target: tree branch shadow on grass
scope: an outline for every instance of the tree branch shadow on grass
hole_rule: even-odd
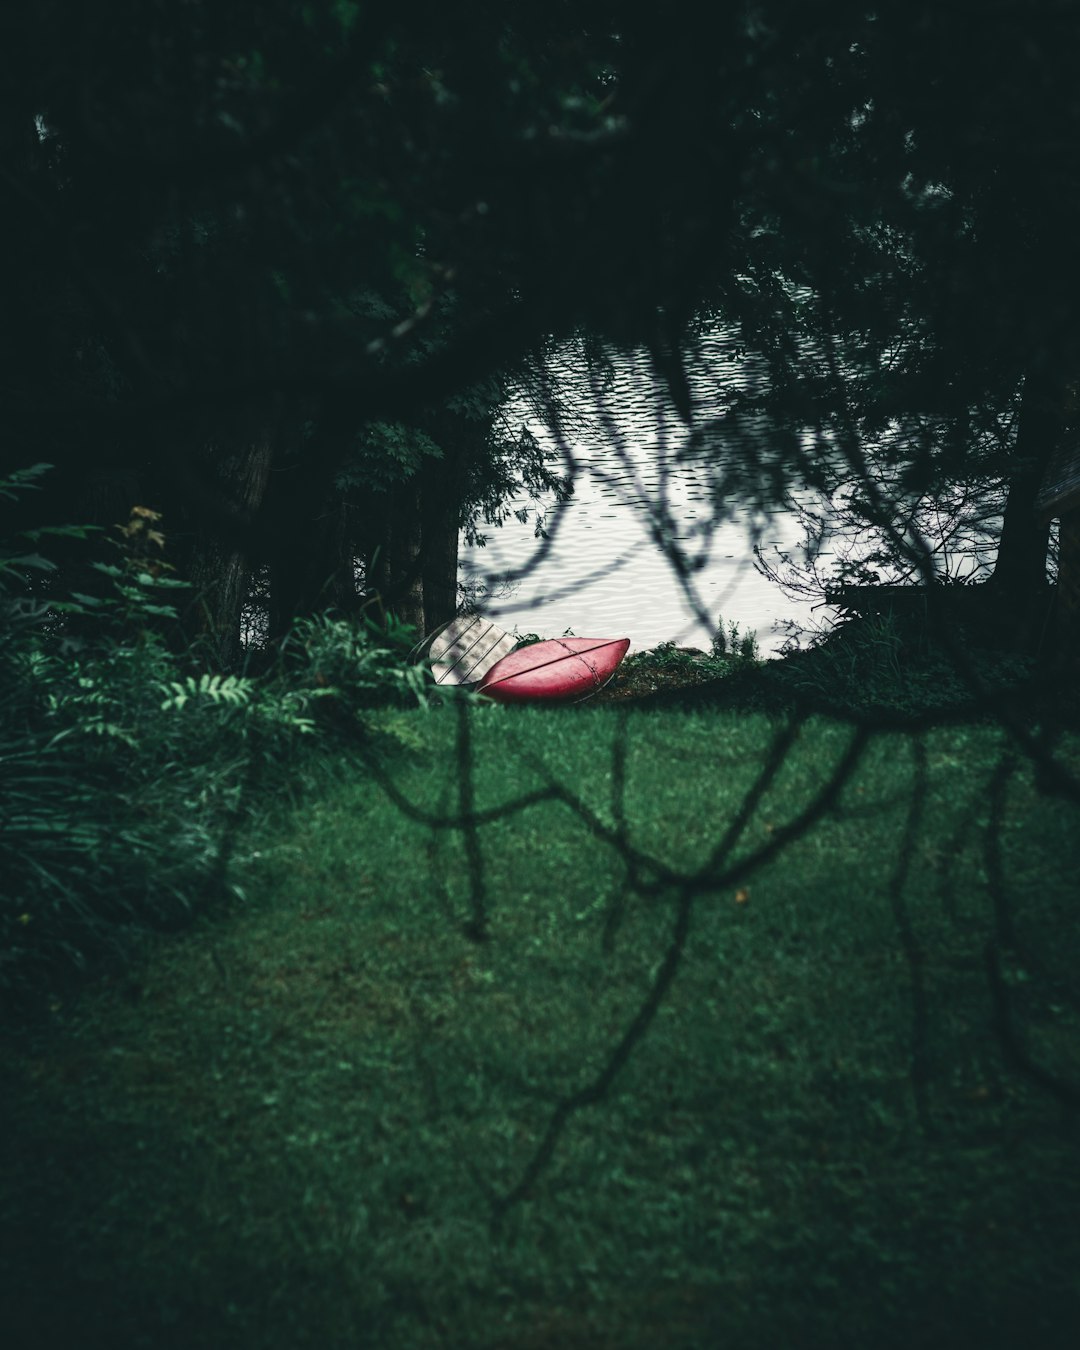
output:
[[[1036,964],[1031,955],[1022,949],[1018,938],[1005,877],[1001,838],[1004,825],[1008,786],[1018,766],[1014,755],[1006,753],[999,762],[990,785],[990,809],[984,834],[987,885],[993,909],[994,932],[984,945],[984,962],[991,1004],[993,1029],[1000,1046],[1004,1063],[1015,1073],[1029,1080],[1055,1100],[1071,1115],[1080,1107],[1080,1087],[1063,1079],[1035,1059],[1027,1047],[1022,1029],[1018,1025],[1014,998],[1005,971],[1005,962],[1009,957],[1024,961],[1025,965]]]
[[[529,1194],[551,1160],[570,1120],[581,1110],[602,1101],[634,1051],[646,1035],[677,975],[690,931],[695,900],[746,880],[805,833],[833,807],[859,762],[870,739],[866,729],[856,727],[843,754],[809,804],[791,820],[774,831],[767,844],[734,861],[731,855],[770,785],[781,771],[802,727],[801,718],[788,721],[777,730],[761,770],[740,803],[722,837],[699,870],[682,875],[630,844],[625,808],[626,718],[619,718],[611,771],[614,829],[598,817],[581,798],[553,777],[546,765],[525,751],[522,757],[546,785],[493,809],[475,810],[473,746],[467,727],[470,710],[462,703],[457,741],[458,771],[468,784],[459,800],[460,810],[452,815],[430,812],[408,800],[381,766],[369,760],[372,776],[403,813],[439,832],[450,829],[476,833],[480,826],[521,812],[542,801],[558,801],[572,811],[598,839],[617,851],[627,870],[627,881],[605,923],[605,950],[610,947],[630,895],[653,899],[673,897],[675,914],[669,944],[644,999],[595,1078],[556,1104],[540,1141],[516,1185],[495,1199],[485,1181],[482,1188],[491,1203],[492,1234],[499,1234],[508,1213]],[[473,890],[471,908],[487,917],[484,893]],[[484,876],[470,867],[470,888]]]
[[[927,1092],[929,1077],[928,1050],[928,1011],[925,974],[925,952],[917,937],[905,897],[905,889],[911,869],[915,846],[924,815],[928,785],[927,753],[923,741],[917,737],[911,741],[914,773],[910,803],[898,852],[897,863],[888,887],[891,908],[900,943],[909,971],[911,1002],[911,1044],[909,1073],[917,1119],[924,1135],[931,1139],[937,1132],[930,1113]]]
[[[516,1185],[497,1200],[492,1209],[492,1234],[499,1235],[508,1212],[526,1197],[551,1160],[564,1131],[574,1114],[603,1100],[630,1056],[646,1035],[678,973],[690,931],[695,900],[746,879],[789,844],[800,837],[833,806],[862,756],[868,738],[857,730],[826,783],[802,812],[777,832],[767,846],[734,863],[727,862],[766,791],[781,770],[802,726],[797,720],[778,729],[758,777],[745,795],[723,837],[701,869],[681,879],[675,888],[675,915],[670,942],[645,998],[599,1072],[588,1084],[558,1101],[537,1148]],[[593,816],[560,785],[552,784],[553,790],[589,823]],[[646,891],[655,896],[657,883],[652,883]],[[638,894],[645,895],[646,888],[632,886]],[[621,756],[617,751],[613,762],[617,765]]]

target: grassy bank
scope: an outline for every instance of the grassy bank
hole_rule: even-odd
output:
[[[547,711],[481,707],[461,722],[455,709],[385,713],[384,743],[399,747],[369,767],[343,755],[338,778],[296,812],[289,828],[245,840],[237,865],[247,902],[147,951],[142,962],[3,1042],[2,1279],[10,1345],[102,1347],[677,1347],[1067,1345],[1080,1310],[1076,1110],[1080,1077],[1076,805],[1041,794],[998,730],[966,726],[872,738],[855,760],[852,729],[817,718],[796,729],[763,717],[590,708]],[[822,791],[845,762],[851,774],[831,795]],[[481,813],[476,829],[452,828],[458,814]],[[1078,743],[1066,739],[1058,751],[1077,768]]]

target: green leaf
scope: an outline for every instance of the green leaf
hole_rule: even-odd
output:
[[[56,571],[56,564],[50,560],[36,553],[6,558],[3,561],[5,567],[21,566],[43,571]]]
[[[34,543],[43,536],[84,539],[88,538],[91,534],[103,532],[102,527],[94,525],[67,525],[63,526],[43,526],[23,531],[21,535]]]

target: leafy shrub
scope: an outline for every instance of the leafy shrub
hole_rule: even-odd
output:
[[[858,712],[878,711],[910,715],[970,705],[974,694],[949,655],[931,642],[924,626],[889,612],[850,619],[817,637],[806,650],[784,662],[777,675],[793,692],[824,704]],[[1034,662],[1023,655],[969,648],[967,653],[976,666],[982,685],[991,693],[1015,689],[1031,678]]]
[[[56,570],[50,560],[25,547],[47,532],[28,532],[0,550],[0,972],[0,997],[8,999],[45,987],[107,952],[123,952],[134,929],[177,925],[216,899],[239,892],[229,879],[228,856],[240,829],[265,808],[267,776],[293,793],[312,757],[302,747],[332,744],[321,732],[339,726],[342,716],[363,732],[367,710],[387,701],[424,701],[428,676],[404,660],[405,630],[377,633],[371,626],[313,618],[297,625],[276,666],[259,678],[187,671],[160,631],[175,617],[171,597],[182,586],[165,560],[159,513],[137,506],[113,543],[119,551],[115,561],[92,563],[101,588],[51,601],[33,593],[32,577]],[[0,500],[32,489],[46,465],[0,480]],[[89,539],[99,532],[74,528],[50,531]]]
[[[121,529],[121,562],[99,564],[103,593],[53,601],[36,594],[35,576],[56,571],[53,561],[14,545],[0,551],[0,650],[2,654],[0,723],[0,993],[7,997],[45,984],[118,944],[131,925],[172,923],[191,911],[196,895],[207,895],[218,872],[220,824],[196,807],[191,776],[178,773],[176,749],[163,734],[156,706],[172,660],[160,637],[144,625],[173,612],[158,594],[168,567],[151,556],[165,546],[163,536],[145,537],[158,517],[147,510]],[[10,500],[35,487],[48,466],[38,465],[0,480],[0,496]],[[85,526],[23,532],[11,543],[36,542],[46,535],[91,538],[100,533]],[[74,619],[95,635],[74,639],[68,629]]]
[[[317,616],[297,621],[283,650],[281,674],[334,700],[338,708],[356,714],[368,708],[394,702],[426,704],[431,682],[426,667],[409,663],[408,654],[416,638],[412,629],[389,615],[383,627],[361,616],[358,620],[337,619],[327,616]]]

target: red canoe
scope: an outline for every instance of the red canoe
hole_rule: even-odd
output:
[[[501,702],[572,700],[588,697],[606,684],[625,655],[630,645],[630,639],[568,638],[543,641],[514,651],[500,659],[485,675],[479,686],[479,691]]]

